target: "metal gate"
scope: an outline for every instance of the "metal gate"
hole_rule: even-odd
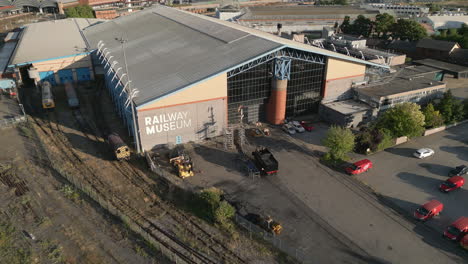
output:
[[[69,82],[73,82],[74,81],[73,77],[73,73],[71,69],[68,69],[64,70],[59,70],[58,73],[61,85],[62,84]]]
[[[48,81],[51,85],[55,85],[57,84],[56,81],[55,76],[53,71],[48,71],[46,72],[39,72],[39,76],[41,81]]]
[[[89,68],[78,68],[76,69],[77,81],[87,81],[91,80],[91,77]]]

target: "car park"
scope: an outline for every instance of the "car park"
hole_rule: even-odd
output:
[[[291,135],[295,134],[296,132],[296,131],[292,126],[288,124],[285,124],[282,126],[282,130]]]
[[[461,217],[454,222],[445,230],[443,236],[453,241],[458,241],[468,233],[468,217]]]
[[[372,168],[373,165],[371,161],[367,159],[365,159],[354,163],[347,167],[346,168],[345,170],[347,174],[354,175],[359,174],[367,171]]]
[[[315,128],[312,126],[312,122],[308,121],[302,121],[300,122],[301,126],[307,131],[310,132]]]
[[[468,174],[468,167],[465,165],[460,165],[449,171],[448,176],[461,176],[465,174]]]
[[[292,121],[288,123],[290,124],[289,125],[293,127],[296,131],[296,132],[300,133],[305,132],[304,126],[303,128],[302,125],[297,121]]]
[[[444,192],[449,192],[459,188],[463,186],[464,184],[464,178],[460,176],[453,176],[442,183],[440,184],[439,189]]]
[[[420,159],[429,157],[435,154],[434,150],[433,150],[429,148],[420,148],[422,149],[418,149],[413,155],[418,158],[420,158]]]
[[[444,207],[442,203],[436,200],[432,200],[428,202],[422,205],[422,206],[415,210],[414,215],[416,219],[423,221],[429,220],[431,218],[440,214]]]

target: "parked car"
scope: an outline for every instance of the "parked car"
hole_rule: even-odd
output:
[[[307,131],[311,132],[314,128],[312,125],[312,122],[308,121],[301,121],[300,123],[303,128]]]
[[[288,124],[285,124],[282,126],[282,130],[291,135],[295,134],[296,132],[296,131],[292,126]]]
[[[465,165],[460,165],[451,170],[448,174],[448,176],[461,176],[465,174],[468,174],[468,167]]]
[[[459,188],[463,186],[464,184],[464,178],[460,176],[454,176],[444,181],[441,185],[440,183],[439,189],[444,192],[449,192]]]
[[[468,217],[461,217],[454,222],[445,230],[443,236],[451,240],[456,241],[460,240],[464,235],[468,233]]]
[[[419,207],[414,213],[414,215],[418,220],[425,221],[431,218],[440,214],[443,209],[443,204],[440,202],[436,200],[432,200]]]
[[[468,235],[465,235],[461,238],[460,243],[461,247],[462,247],[466,250],[468,250]]]
[[[420,148],[422,149],[418,149],[413,155],[418,158],[422,159],[423,158],[429,157],[435,154],[434,150],[427,148]]]
[[[300,133],[305,132],[305,130],[302,126],[298,121],[292,121],[288,123],[290,124],[288,125],[291,125],[296,131],[296,132]]]
[[[345,169],[345,170],[348,174],[353,175],[359,174],[367,171],[372,168],[372,164],[373,165],[371,161],[367,159],[365,159],[354,163],[350,166]]]

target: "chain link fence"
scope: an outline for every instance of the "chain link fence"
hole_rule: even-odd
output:
[[[274,246],[290,256],[294,257],[294,258],[300,262],[305,263],[306,257],[303,249],[290,245],[273,233],[267,231],[259,226],[256,225],[249,221],[239,214],[236,214],[234,218],[235,222],[240,226],[247,230],[249,235],[251,239],[254,237],[260,238],[270,243]]]

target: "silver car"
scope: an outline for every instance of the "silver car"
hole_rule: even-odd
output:
[[[435,154],[434,150],[433,150],[429,148],[422,148],[420,149],[419,149],[415,152],[412,154],[416,157],[420,159],[422,159],[428,157],[429,157]]]

